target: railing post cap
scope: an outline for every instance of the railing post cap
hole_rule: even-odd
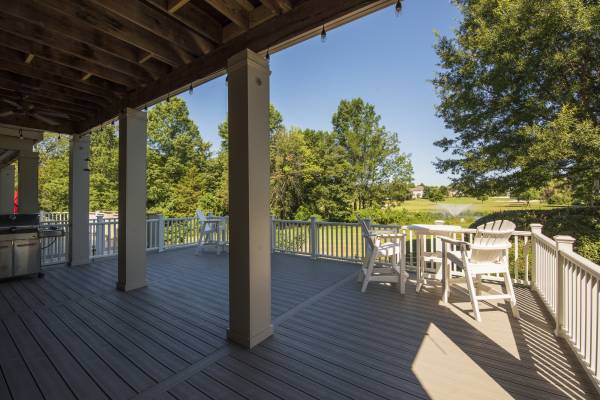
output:
[[[445,221],[443,220],[435,220],[434,223],[436,225],[444,225],[445,223]]]
[[[529,225],[531,230],[531,231],[536,232],[541,232],[543,225],[539,223],[533,223]]]
[[[557,235],[552,238],[558,243],[573,244],[576,240],[574,237],[567,235]]]

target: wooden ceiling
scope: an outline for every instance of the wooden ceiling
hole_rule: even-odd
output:
[[[0,0],[0,123],[72,134],[82,133],[113,118],[126,107],[141,108],[222,74],[228,58],[245,48],[261,53],[274,52],[319,33],[324,23],[329,29],[395,3],[395,0]]]

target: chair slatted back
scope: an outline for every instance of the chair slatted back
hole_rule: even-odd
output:
[[[367,246],[367,250],[370,251],[376,247],[376,243],[373,241],[373,237],[370,235],[370,231],[367,225],[365,220],[360,218],[357,218],[359,223],[361,227],[362,235],[365,240]]]
[[[495,220],[478,226],[473,241],[473,249],[471,253],[471,262],[498,262],[504,257],[505,253],[511,246],[510,239],[516,228],[513,222],[506,220]]]

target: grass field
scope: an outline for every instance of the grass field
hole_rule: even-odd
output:
[[[552,206],[537,201],[532,201],[528,206],[526,202],[519,202],[513,199],[505,198],[491,198],[483,202],[471,197],[456,197],[452,198],[447,198],[443,201],[438,203],[434,203],[426,199],[407,200],[399,206],[409,211],[418,212],[424,212],[441,213],[445,212],[444,205],[457,206],[470,206],[465,213],[487,214],[500,211],[526,209],[545,209],[552,208]]]

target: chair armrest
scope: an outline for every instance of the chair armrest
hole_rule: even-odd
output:
[[[471,247],[472,244],[468,242],[459,240],[453,239],[449,237],[442,236],[438,238],[442,241],[443,247],[447,244],[457,245],[462,246]]]

